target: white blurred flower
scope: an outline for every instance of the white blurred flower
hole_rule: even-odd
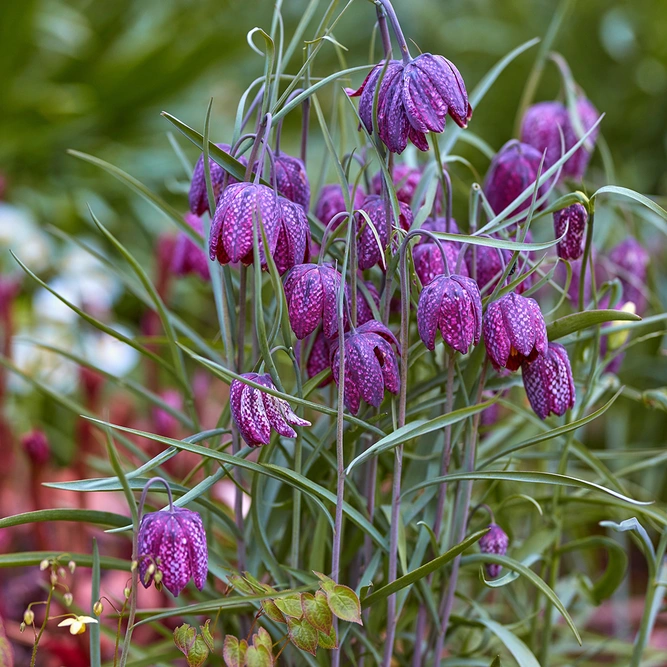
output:
[[[29,267],[33,270],[38,271],[46,267],[49,263],[52,252],[52,245],[49,238],[40,230],[30,213],[20,208],[0,201],[0,247],[6,250],[11,250]]]
[[[139,352],[111,335],[100,332],[91,332],[85,334],[82,341],[83,355],[88,361],[104,371],[118,377],[126,376],[137,365],[139,358]],[[110,324],[111,328],[128,338],[133,334],[125,327],[117,324]]]

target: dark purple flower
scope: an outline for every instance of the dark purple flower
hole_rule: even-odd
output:
[[[447,113],[460,127],[465,127],[472,116],[472,111],[462,77],[455,66],[448,60],[441,56],[424,53],[407,64],[393,59],[386,64],[382,62],[373,68],[359,89],[350,96],[360,96],[359,115],[369,133],[373,131],[373,105],[376,89],[379,85],[377,110],[378,136],[392,153],[401,153],[406,148],[408,139],[423,152],[429,149],[425,133],[431,131],[440,133],[444,131]]]
[[[445,274],[445,268],[442,256],[436,243],[426,236],[422,236],[418,244],[413,248],[412,253],[415,270],[423,286],[428,285],[437,275]],[[450,219],[449,230],[447,229],[446,218],[428,218],[420,228],[428,231],[457,234],[459,230],[455,220]],[[455,271],[458,261],[459,252],[461,248],[461,244],[450,241],[441,240],[441,244],[444,250],[448,266],[451,271]],[[467,276],[468,272],[466,265],[462,262],[458,275]]]
[[[315,215],[326,227],[333,217],[339,213],[347,211],[347,209],[341,186],[336,184],[330,184],[323,187],[319,195],[315,211]],[[361,207],[365,198],[365,194],[361,188],[357,188],[354,192],[353,209],[357,209]],[[350,186],[350,194],[352,196],[353,186]]]
[[[275,154],[272,163],[272,168],[270,182],[272,183],[275,175],[278,191],[285,197],[291,201],[302,206],[305,211],[308,211],[310,204],[310,186],[304,163],[299,158],[293,157],[281,152]]]
[[[138,558],[140,579],[145,588],[148,588],[158,572],[161,573],[160,583],[176,597],[192,577],[199,591],[203,589],[208,571],[208,559],[206,535],[200,515],[196,512],[181,507],[174,507],[170,510],[162,510],[144,515],[141,520],[138,537]]]
[[[278,237],[274,254],[274,260],[278,271],[281,276],[288,270],[297,264],[307,261],[310,251],[311,237],[310,228],[306,214],[302,206],[284,197],[278,196]]]
[[[623,299],[634,303],[638,314],[644,313],[647,303],[647,290],[646,285],[647,269],[650,258],[648,251],[633,237],[628,237],[610,251],[609,258],[612,264],[610,268],[619,279],[623,287]]]
[[[599,128],[596,128],[583,144],[563,166],[563,175],[579,182],[583,177],[586,171],[592,153],[592,149],[598,136]],[[590,101],[584,97],[580,97],[576,104],[576,110],[584,133],[588,132],[598,120],[600,114]],[[577,134],[570,118],[570,131],[566,140],[566,145],[567,151],[577,143],[580,138]]]
[[[494,157],[487,173],[484,184],[484,192],[493,211],[498,214],[506,208],[527,188],[534,185],[542,157],[541,153],[531,146],[514,140],[509,140]],[[529,197],[512,212],[511,217],[529,208],[532,197]],[[543,184],[538,190],[538,199],[547,191],[547,184]]]
[[[265,252],[260,224],[260,219],[266,235],[269,246],[269,253],[273,255],[277,244],[279,228],[279,213],[278,198],[272,189],[263,185],[244,182],[228,186],[221,195],[217,205],[212,225],[209,242],[209,255],[212,260],[216,259],[222,264],[240,261],[247,265],[253,264],[253,238],[254,220],[256,220],[261,262],[266,267]]]
[[[426,347],[434,351],[436,331],[440,330],[444,341],[453,349],[463,354],[467,353],[473,343],[477,345],[481,337],[482,319],[482,306],[480,293],[476,283],[469,278],[459,275],[438,275],[420,293],[417,316],[419,334]]]
[[[179,423],[178,419],[171,413],[160,407],[154,407],[152,411],[154,426],[157,434],[168,437],[175,437]],[[183,398],[179,391],[172,389],[168,389],[160,393],[160,398],[171,408],[178,411],[183,411]]]
[[[538,304],[534,299],[520,296],[513,292],[512,292],[489,304],[483,319],[483,332],[488,355],[495,369],[505,368],[515,372],[524,361],[533,361],[538,355],[546,352],[548,343],[545,322]]]
[[[399,391],[400,382],[397,356],[392,344],[400,351],[397,339],[386,326],[372,319],[345,336],[344,344],[345,362],[344,391],[344,403],[353,414],[358,414],[361,399],[375,407],[379,407],[383,400],[385,388],[395,394]],[[337,338],[331,341],[331,365],[334,381],[339,385],[340,351]]]
[[[537,356],[534,361],[522,363],[523,384],[533,411],[543,420],[552,413],[561,417],[570,408],[574,406],[576,394],[570,363],[566,350],[562,345],[550,342],[544,354]]]
[[[391,205],[379,195],[368,195],[360,208],[368,217],[374,229],[372,229],[366,217],[360,212],[356,215],[357,235],[358,267],[362,270],[371,268],[377,264],[384,255],[384,251],[389,241],[387,223],[394,227]],[[410,207],[403,202],[399,202],[399,225],[406,232],[412,224],[412,213]]]
[[[581,203],[576,203],[566,208],[555,212],[553,216],[555,237],[559,238],[564,233],[567,227],[567,233],[564,239],[557,244],[557,252],[559,257],[568,260],[575,260],[580,258],[583,253],[584,232],[588,218],[588,214],[585,207]]]
[[[199,217],[209,210],[208,198],[206,187],[204,163],[202,154],[196,164],[193,173],[189,194],[189,203],[190,211]],[[221,192],[225,174],[225,170],[217,163],[209,158],[211,181],[215,199],[217,200]],[[231,147],[227,144],[216,144],[220,149],[229,154]],[[229,176],[228,180],[228,184],[239,183],[234,177]],[[243,165],[247,164],[247,159],[242,156],[238,159]]]
[[[324,333],[327,338],[333,337],[338,332],[337,305],[341,282],[341,274],[331,266],[311,264],[302,264],[294,267],[287,275],[284,281],[284,288],[288,309],[290,324],[297,338],[303,339],[314,331],[318,325],[322,323]]]
[[[171,261],[171,269],[174,274],[178,276],[185,276],[191,274],[199,275],[203,280],[210,281],[210,276],[208,262],[206,255],[203,249],[196,244],[185,232],[179,232],[176,239]],[[188,212],[184,217],[187,224],[200,235],[203,237],[203,224],[200,218],[196,215]]]
[[[420,169],[411,167],[403,163],[395,165],[392,175],[393,183],[395,187],[398,200],[410,205],[412,201],[415,191],[422,177],[422,173]],[[382,189],[383,177],[382,172],[379,172],[373,177],[371,186],[373,193],[378,195],[382,195]]]
[[[40,430],[34,430],[24,435],[21,439],[21,445],[31,462],[33,466],[42,466],[49,462],[51,455],[51,448],[46,434]]]
[[[490,530],[479,540],[480,551],[485,554],[491,554],[504,556],[507,552],[509,544],[509,539],[506,533],[494,522],[489,525]],[[488,575],[492,578],[497,577],[502,569],[502,565],[495,563],[489,563],[485,565]]]
[[[521,134],[521,141],[534,147],[541,154],[546,150],[544,169],[550,168],[566,152],[573,148],[579,139],[576,132],[568,109],[562,103],[555,102],[541,102],[531,106],[527,111],[522,121]],[[598,134],[597,128],[587,139],[585,143],[562,165],[561,178],[569,177],[575,180],[581,180],[586,170],[591,153],[587,145],[594,145]],[[599,114],[593,105],[585,97],[580,97],[575,107],[584,132],[588,131],[599,118]],[[563,136],[563,144],[561,144],[561,131]]]
[[[374,319],[372,308],[368,299],[363,291],[358,286],[357,291],[357,324],[361,325],[369,321]],[[370,296],[376,307],[379,309],[380,305],[380,296],[376,287],[371,281],[364,281],[364,284]]]
[[[309,355],[306,362],[306,369],[309,378],[313,378],[324,370],[330,368],[330,345],[321,328],[315,336]],[[328,378],[320,383],[319,387],[323,387],[329,384],[333,379],[331,375]]]
[[[291,425],[304,426],[311,426],[310,422],[300,418],[292,410],[287,401],[266,393],[239,380],[233,380],[230,386],[230,407],[232,416],[244,441],[252,447],[269,444],[272,428],[281,435],[288,438],[295,438],[297,434]],[[269,374],[247,373],[241,376],[274,390],[276,389]]]

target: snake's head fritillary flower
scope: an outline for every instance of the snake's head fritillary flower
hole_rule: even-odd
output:
[[[374,319],[373,311],[370,303],[369,298],[373,301],[374,305],[379,309],[380,305],[380,295],[375,285],[370,281],[364,281],[364,285],[369,296],[359,287],[357,289],[357,324],[360,325],[364,324],[369,321]]]
[[[245,182],[229,185],[223,192],[218,202],[212,224],[209,242],[209,255],[212,260],[217,259],[220,264],[240,262],[247,265],[253,264],[253,231],[256,223],[258,237],[261,265],[266,268],[265,250],[261,230],[263,226],[268,244],[268,252],[273,255],[277,243],[279,228],[279,215],[278,198],[272,189],[264,185]]]
[[[480,551],[485,554],[491,554],[504,556],[507,552],[509,544],[509,539],[506,533],[494,522],[489,525],[490,530],[479,540]],[[500,573],[502,569],[502,565],[495,563],[488,563],[486,566],[486,571],[491,578],[496,578]]]
[[[557,343],[549,343],[546,352],[531,362],[523,362],[522,367],[522,372],[524,387],[531,406],[536,414],[543,420],[550,414],[561,416],[574,405],[576,397],[575,388],[569,358],[564,347]]]
[[[414,196],[415,191],[422,177],[422,173],[420,169],[411,167],[406,164],[402,163],[395,166],[392,174],[392,178],[398,200],[410,205]],[[373,177],[371,187],[374,194],[381,195],[382,191],[383,177],[382,172],[379,172]]]
[[[542,313],[536,301],[512,292],[489,304],[483,319],[483,333],[488,355],[495,369],[505,368],[515,372],[524,361],[533,361],[537,356],[545,353],[548,345],[546,327]]]
[[[28,457],[32,465],[38,467],[42,466],[49,462],[51,455],[51,448],[46,434],[40,430],[34,430],[24,435],[21,439],[21,446]]]
[[[208,570],[208,557],[206,535],[200,515],[196,512],[179,507],[145,514],[141,520],[138,536],[137,551],[140,580],[146,589],[154,581],[159,582],[176,597],[192,578],[198,589],[203,590]]]
[[[582,256],[584,248],[583,249],[584,234],[588,218],[588,214],[585,207],[581,203],[576,203],[572,205],[554,213],[553,217],[555,234],[558,239],[567,230],[565,237],[557,245],[557,252],[559,257],[566,260],[574,260],[578,259]]]
[[[373,131],[373,105],[376,92],[378,97],[377,114],[377,134],[391,152],[401,154],[406,147],[408,139],[420,150],[428,151],[428,144],[425,134],[430,131],[440,133],[444,131],[446,116],[450,116],[458,125],[465,128],[472,115],[472,111],[463,79],[454,64],[442,56],[425,53],[405,64],[397,60],[382,62],[373,68],[358,90],[350,96],[360,96],[359,115],[369,133]]]
[[[344,382],[344,403],[353,414],[358,414],[361,400],[378,408],[383,400],[385,389],[395,394],[399,392],[400,382],[397,355],[393,346],[400,352],[398,342],[392,332],[383,324],[375,320],[371,320],[345,335],[344,346],[345,361]],[[331,365],[334,381],[339,385],[340,359],[340,348],[337,338],[331,341]]]
[[[348,210],[346,206],[341,186],[336,184],[330,184],[324,186],[320,192],[316,206],[315,215],[326,227],[334,216]],[[362,206],[365,196],[364,191],[360,188],[355,189],[352,205],[355,210]],[[353,186],[350,186],[350,194],[352,197],[353,191]]]
[[[295,438],[297,435],[292,426],[311,426],[310,422],[297,416],[286,401],[247,384],[239,380],[234,380],[230,386],[230,407],[232,416],[245,442],[252,447],[269,444],[271,435],[271,428],[286,438]],[[276,390],[269,374],[246,373],[242,376],[270,389]]]
[[[532,146],[513,140],[509,140],[494,157],[487,173],[484,184],[484,192],[493,211],[498,214],[510,204],[527,188],[534,185],[542,158],[542,154]],[[529,197],[511,212],[511,217],[529,208],[531,197]],[[539,188],[538,199],[548,190],[546,183]]]
[[[477,345],[481,337],[482,319],[482,306],[480,293],[476,283],[472,279],[459,275],[438,275],[421,292],[418,305],[417,317],[419,334],[426,347],[430,350],[434,350],[436,333],[439,329],[444,341],[453,349],[463,354],[467,353],[473,343]]]
[[[281,152],[275,154],[272,161],[270,183],[274,183],[274,174],[278,190],[282,195],[291,201],[302,206],[305,211],[308,211],[310,204],[310,186],[304,162],[300,159]]]
[[[278,196],[278,237],[274,254],[274,260],[278,271],[281,276],[288,270],[297,264],[307,261],[310,252],[311,238],[310,228],[306,214],[302,206],[284,197]]]
[[[202,154],[196,164],[193,173],[189,194],[189,205],[191,213],[200,216],[209,210],[209,205],[205,177],[205,170],[203,154]],[[209,159],[211,182],[216,202],[221,193],[226,171],[217,163],[213,159]],[[215,144],[226,153],[230,152],[231,148],[228,144]],[[228,184],[239,183],[236,179],[230,176],[228,178]],[[242,156],[238,159],[243,165],[247,164],[247,159]]]
[[[412,253],[415,270],[423,286],[427,285],[437,276],[445,273],[445,268],[442,256],[436,243],[424,235],[413,249]],[[428,231],[458,234],[459,230],[455,220],[450,219],[449,230],[447,227],[446,218],[428,218],[420,228]],[[442,240],[441,244],[445,252],[447,263],[451,270],[455,270],[461,246],[456,242]],[[462,262],[458,275],[467,276],[468,272],[466,264]]]
[[[388,226],[395,227],[390,203],[378,195],[370,195],[365,199],[356,216],[357,234],[358,267],[362,270],[369,269],[379,263],[384,254],[384,250],[389,242],[388,233]],[[403,202],[399,202],[399,227],[406,231],[410,228],[413,219],[410,207]]]
[[[335,336],[338,330],[337,309],[338,297],[341,285],[341,274],[329,265],[301,264],[294,266],[284,279],[284,288],[288,309],[290,324],[297,338],[301,340],[313,332],[322,323],[324,334],[328,339]]]
[[[610,251],[609,258],[612,264],[611,269],[618,277],[623,287],[623,300],[634,302],[638,314],[644,313],[647,303],[647,290],[646,286],[647,270],[650,259],[648,251],[633,237],[628,237]]]
[[[563,175],[576,181],[581,181],[586,172],[595,143],[600,129],[596,128],[589,136],[584,143],[563,166]],[[576,113],[581,124],[581,128],[585,134],[592,128],[599,118],[600,114],[592,103],[586,98],[582,96],[578,98],[576,105]],[[567,140],[566,147],[568,150],[574,146],[580,138],[577,133],[570,117],[569,122],[570,131]]]
[[[179,232],[177,236],[173,252],[171,256],[171,269],[174,274],[181,277],[191,274],[199,275],[204,281],[210,281],[210,276],[208,262],[206,255],[203,249],[199,246],[184,232]],[[185,222],[195,231],[203,237],[203,224],[199,216],[189,213],[185,215]]]
[[[321,329],[316,334],[306,362],[306,369],[309,378],[313,378],[321,372],[330,367],[330,344],[328,340]],[[320,383],[319,387],[323,387],[329,384],[333,380],[331,375]]]

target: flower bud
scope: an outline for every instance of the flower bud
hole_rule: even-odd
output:
[[[620,348],[626,343],[631,332],[627,329],[625,330],[616,332],[608,335],[607,344],[607,349],[612,351]],[[628,302],[624,303],[620,309],[622,312],[626,312],[634,314],[636,313],[636,304],[629,300]]]
[[[131,564],[131,566],[130,571],[133,572],[137,569],[138,565],[138,562],[135,560],[133,560]]]
[[[507,552],[509,541],[507,534],[494,522],[489,525],[490,530],[479,541],[480,552],[487,554],[494,554],[504,556]],[[489,563],[485,565],[489,577],[494,578],[498,576],[503,566],[496,563]]]
[[[124,590],[124,597],[128,600],[131,594],[131,590],[130,587],[125,587]]]
[[[102,603],[101,600],[97,600],[99,601],[96,601],[93,607],[93,611],[95,615],[99,617],[103,612],[104,608]]]
[[[57,570],[57,574],[59,578],[65,578],[66,574],[66,571],[64,567],[59,567]]]
[[[20,632],[23,633],[25,630],[26,626],[25,622],[21,622],[20,626],[19,627]]]
[[[72,560],[70,560],[68,564],[68,567],[71,573],[74,574],[76,567],[76,563]]]
[[[23,616],[23,622],[27,625],[32,625],[34,622],[35,617],[34,612],[30,609],[26,609]]]
[[[50,578],[50,582],[52,586],[53,586],[57,585],[58,581],[58,576],[56,572],[51,572]]]
[[[47,559],[45,559],[41,561],[39,566],[40,570],[41,571],[45,571],[49,566],[49,560]]]
[[[68,607],[72,605],[73,599],[73,595],[69,592],[64,594],[63,599],[64,604]]]
[[[51,449],[46,435],[41,430],[34,430],[21,437],[21,444],[23,449],[29,458],[33,466],[40,467],[49,462],[51,454]]]

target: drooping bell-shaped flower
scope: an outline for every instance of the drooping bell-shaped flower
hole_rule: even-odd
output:
[[[181,277],[192,274],[199,275],[204,281],[210,281],[210,277],[208,260],[203,249],[196,244],[185,232],[179,232],[177,236],[171,259],[171,269],[174,274]],[[200,218],[196,215],[188,212],[184,217],[187,224],[199,234],[203,236],[203,224]]]
[[[308,211],[310,204],[310,185],[305,166],[302,160],[284,153],[278,152],[273,155],[273,159],[271,164],[270,183],[273,183],[275,178],[279,193],[291,201],[302,206],[305,211]]]
[[[268,252],[273,255],[278,239],[280,210],[278,204],[278,198],[272,188],[259,184],[244,182],[230,185],[223,191],[216,208],[209,239],[209,255],[212,260],[216,259],[222,264],[240,262],[248,265],[253,263],[253,230],[256,223],[261,263],[262,267],[266,267],[265,250],[261,230],[263,226],[268,244]]]
[[[468,352],[472,344],[477,345],[481,337],[482,321],[482,306],[480,293],[476,283],[472,279],[459,275],[438,275],[421,291],[418,305],[417,318],[419,334],[426,347],[434,351],[436,334],[439,329],[444,341],[453,349],[463,354]]]
[[[400,355],[398,342],[392,332],[383,324],[374,319],[345,334],[344,347],[345,361],[344,384],[344,403],[353,414],[358,414],[361,400],[375,407],[379,407],[383,400],[385,389],[395,394],[399,392],[400,382],[397,355],[393,344]],[[340,349],[337,337],[331,341],[331,366],[334,380],[338,385],[340,381]]]
[[[566,411],[574,406],[576,394],[569,358],[565,349],[561,344],[550,342],[544,355],[538,355],[534,361],[522,363],[523,384],[533,411],[543,420],[552,413],[561,417]]]
[[[368,132],[373,133],[373,107],[376,91],[378,96],[377,115],[377,134],[391,152],[401,154],[406,147],[408,139],[423,152],[429,149],[425,134],[430,131],[440,133],[444,131],[446,116],[450,116],[458,125],[465,128],[472,115],[472,111],[463,79],[454,64],[442,56],[425,53],[406,63],[393,59],[387,63],[382,62],[373,68],[358,90],[350,96],[360,96],[359,115]]]
[[[524,361],[533,361],[537,356],[546,352],[548,343],[546,327],[542,313],[536,301],[512,292],[489,304],[483,319],[483,332],[487,353],[495,369],[505,368],[515,372]]]
[[[507,552],[509,544],[509,539],[506,533],[494,522],[489,525],[490,530],[479,540],[480,551],[485,554],[491,554],[504,556]],[[502,565],[495,563],[485,563],[487,574],[492,578],[496,578],[500,573],[502,569]]]
[[[271,428],[286,438],[293,438],[297,435],[291,425],[310,426],[310,422],[297,416],[285,400],[266,393],[239,380],[233,380],[230,386],[230,407],[232,416],[244,441],[251,447],[269,444],[271,435]],[[249,379],[270,389],[276,390],[269,374],[246,373],[242,377]]]
[[[416,272],[423,286],[427,285],[437,276],[445,273],[445,266],[438,246],[431,238],[423,236],[412,251],[414,266]],[[421,229],[434,232],[458,234],[459,230],[455,220],[450,219],[448,230],[446,219],[442,217],[428,218],[423,224]],[[441,240],[441,244],[445,252],[448,266],[454,270],[457,265],[459,252],[461,248],[461,244],[450,241]],[[468,275],[466,264],[462,262],[458,274],[464,276]]]
[[[599,128],[596,128],[589,136],[584,143],[564,165],[563,170],[564,176],[576,181],[580,181],[585,175],[598,134]],[[589,100],[584,97],[579,97],[576,104],[576,111],[584,133],[588,132],[598,120],[600,116],[599,112]],[[566,146],[568,150],[574,146],[578,141],[580,137],[576,133],[575,127],[570,118],[570,131],[568,134]]]
[[[31,464],[38,467],[42,466],[49,462],[51,455],[51,448],[47,436],[43,431],[36,429],[24,435],[21,439],[21,445],[24,451],[30,460]]]
[[[422,173],[420,169],[411,167],[404,163],[395,166],[392,174],[392,178],[398,200],[410,205],[412,202],[415,191],[422,177]],[[383,177],[382,172],[379,172],[373,177],[371,187],[374,194],[381,195],[382,191]]]
[[[485,179],[483,190],[493,211],[498,214],[510,204],[527,188],[535,184],[542,157],[541,153],[531,146],[514,140],[509,140],[493,158]],[[529,197],[511,212],[511,217],[529,208],[532,197]],[[546,183],[538,189],[538,199],[548,190]]]
[[[554,213],[553,218],[555,236],[558,238],[567,231],[564,239],[557,244],[557,252],[559,257],[566,260],[574,260],[578,259],[582,256],[584,249],[583,245],[585,228],[588,218],[588,214],[585,207],[581,203],[576,203],[572,205]]]
[[[637,313],[642,314],[646,308],[648,291],[646,286],[647,270],[650,259],[648,251],[634,237],[628,237],[612,249],[608,257],[612,264],[610,268],[619,279],[623,287],[623,300],[635,303]]]
[[[204,159],[202,154],[196,164],[193,173],[189,194],[189,202],[190,212],[199,217],[209,210],[208,196],[206,187],[205,174]],[[221,193],[226,171],[216,162],[209,158],[211,182],[216,202]],[[216,144],[223,152],[230,153],[231,147],[227,144]],[[228,176],[228,184],[239,183],[234,177]],[[244,165],[247,165],[247,159],[243,156],[236,159]]]
[[[140,580],[146,589],[154,581],[159,582],[176,597],[192,578],[199,591],[203,589],[208,571],[208,557],[206,535],[200,515],[196,512],[180,507],[173,507],[169,509],[146,514],[141,519],[138,536],[138,561]]]
[[[378,195],[370,195],[365,199],[356,216],[357,234],[358,267],[362,270],[368,269],[378,264],[384,255],[384,251],[389,241],[388,234],[388,226],[394,228],[392,209],[390,203]],[[410,228],[413,219],[410,207],[403,202],[399,202],[399,227],[406,231]]]
[[[330,184],[324,186],[320,192],[316,206],[315,215],[325,226],[328,225],[332,218],[338,214],[347,211],[347,209],[341,186],[336,184]],[[365,196],[364,191],[359,187],[354,190],[353,209],[359,209],[363,203]],[[350,195],[352,196],[353,190],[353,186],[350,185]]]
[[[278,237],[273,257],[280,276],[294,266],[307,261],[310,253],[311,237],[310,228],[306,214],[302,206],[282,196],[278,196]]]
[[[311,334],[321,323],[326,337],[331,339],[338,331],[337,309],[338,297],[341,285],[341,274],[329,265],[302,264],[294,266],[284,279],[284,288],[288,309],[290,324],[297,338],[302,339]]]

